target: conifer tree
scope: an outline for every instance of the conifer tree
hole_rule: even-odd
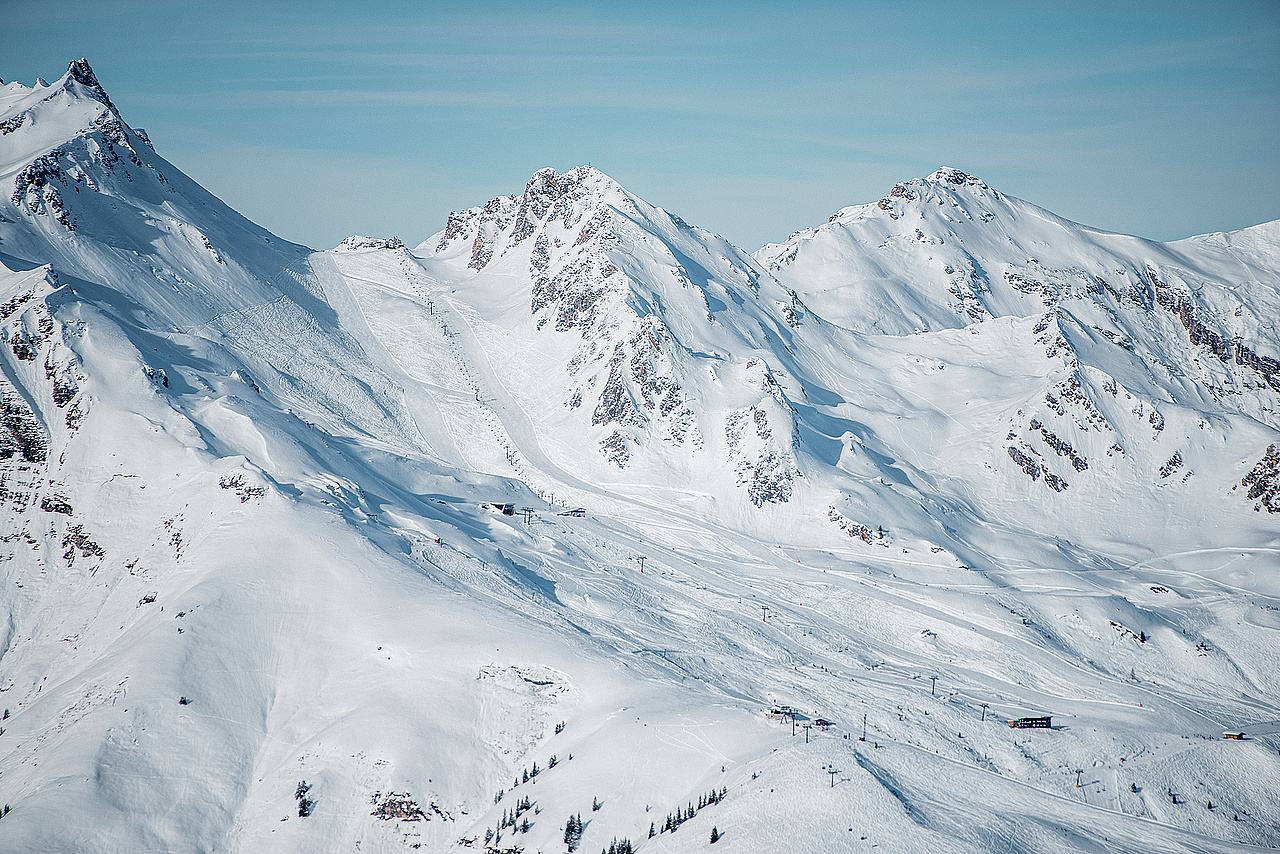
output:
[[[564,841],[568,847],[568,851],[572,852],[576,850],[580,841],[584,827],[580,814],[577,815],[571,814],[566,822],[564,837]]]

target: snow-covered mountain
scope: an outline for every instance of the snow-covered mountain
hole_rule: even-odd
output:
[[[0,838],[11,851],[429,851],[704,850],[715,826],[717,850],[1222,851],[1280,843],[1280,758],[1272,731],[1280,693],[1280,516],[1280,225],[1162,244],[1082,227],[946,168],[752,255],[630,194],[594,168],[537,172],[522,191],[452,215],[442,230],[412,250],[393,238],[353,237],[322,253],[284,242],[240,217],[159,156],[144,133],[128,127],[83,59],[52,85],[0,85],[0,487],[5,626],[0,663]],[[1007,719],[1052,714],[1053,729],[1010,730]]]
[[[791,297],[745,253],[728,243],[636,198],[597,170],[581,167],[561,176],[548,169],[535,173],[522,195],[495,199],[484,206],[451,215],[447,228],[417,248],[425,270],[438,283],[448,283],[484,326],[501,329],[511,340],[487,348],[552,451],[556,463],[582,478],[619,487],[655,479],[724,496],[740,485],[744,506],[788,501],[797,473],[792,408],[771,369],[774,352],[788,348],[793,337],[785,319]],[[599,449],[597,454],[583,454],[583,440]]]

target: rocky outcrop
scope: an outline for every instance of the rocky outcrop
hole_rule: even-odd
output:
[[[1255,510],[1265,509],[1270,513],[1280,513],[1280,451],[1274,443],[1266,449],[1263,456],[1250,472],[1242,478],[1241,485],[1248,488],[1246,495],[1248,499],[1255,502]]]
[[[28,463],[43,463],[47,460],[49,440],[42,423],[17,390],[6,381],[0,380],[0,460],[8,460],[15,457]]]
[[[795,481],[800,475],[794,452],[796,443],[793,413],[769,367],[761,361],[753,359],[747,363],[747,378],[758,383],[764,395],[758,403],[729,412],[725,420],[725,438],[730,462],[734,464],[738,485],[744,488],[751,503],[758,507],[768,503],[787,503],[792,495]]]
[[[1061,439],[1052,432],[1036,419],[1032,419],[1029,424],[1030,429],[1039,432],[1043,441],[1059,455],[1068,459],[1076,470],[1082,472],[1088,469],[1088,462],[1074,450],[1071,444]]]
[[[341,242],[335,249],[342,251],[373,250],[402,250],[406,248],[398,237],[382,238],[375,238],[358,235],[352,235]]]

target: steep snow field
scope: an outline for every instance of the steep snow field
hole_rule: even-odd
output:
[[[122,120],[83,60],[51,86],[0,85],[0,608],[0,798],[2,851],[654,851],[727,851],[1233,851],[1280,845],[1280,488],[1280,231],[1275,223],[1163,244],[1081,227],[946,168],[752,255],[637,198],[593,168],[537,172],[523,191],[459,213],[420,246],[356,236],[323,253],[286,243],[248,222],[185,177]],[[1008,720],[1045,714],[1051,728],[1012,729]],[[565,842],[570,815],[582,817],[581,839]]]

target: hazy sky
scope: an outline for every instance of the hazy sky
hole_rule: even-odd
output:
[[[0,78],[25,82],[60,77],[70,59],[86,56],[128,123],[146,128],[160,153],[248,217],[289,239],[326,249],[351,233],[390,235],[415,243],[442,228],[448,212],[521,190],[529,175],[544,165],[564,170],[589,161],[638,195],[751,250],[821,221],[844,205],[876,200],[895,183],[948,164],[976,174],[998,189],[1094,226],[1166,240],[1280,218],[1280,2],[1033,2],[653,3],[424,2],[382,3],[367,11],[350,2],[0,2]]]

